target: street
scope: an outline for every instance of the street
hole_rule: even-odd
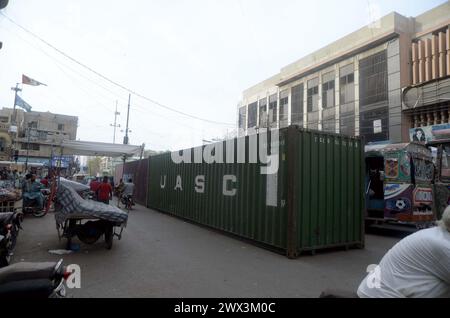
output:
[[[74,243],[80,243],[80,250],[72,254],[60,255],[49,254],[48,250],[65,249],[65,240],[59,242],[52,212],[42,218],[25,217],[12,262],[27,261],[55,261],[63,257],[65,264],[78,264],[81,269],[81,288],[68,290],[68,297],[256,297],[318,297],[323,289],[334,288],[346,290],[355,290],[364,276],[367,265],[376,263],[400,239],[374,235],[366,235],[366,247],[362,250],[341,250],[320,252],[314,256],[305,255],[294,260],[231,237],[140,206],[136,206],[130,213],[128,223],[121,241],[115,239],[112,250],[105,250],[102,237],[96,244],[89,246],[74,239]]]

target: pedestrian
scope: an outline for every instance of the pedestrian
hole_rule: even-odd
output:
[[[95,179],[92,179],[89,185],[90,186],[90,190],[92,191],[94,195],[94,198],[96,201],[97,197],[97,191],[100,184],[101,183],[97,181],[97,178],[93,178]]]
[[[379,264],[361,283],[357,292],[359,297],[364,298],[433,298],[450,297],[450,205],[445,210],[441,219],[436,227],[421,230],[404,238],[388,251]]]
[[[121,208],[120,207],[120,202],[122,198],[123,188],[124,190],[124,184],[123,179],[120,179],[119,183],[115,188],[115,192],[118,199],[117,200],[117,207]]]
[[[135,185],[133,183],[131,178],[127,180],[129,181],[127,182],[125,182],[123,186],[123,190],[121,194],[121,197],[125,198],[126,200],[130,199],[133,206],[133,197],[135,189]],[[131,209],[131,206],[130,207]]]
[[[106,204],[109,204],[109,200],[112,199],[112,188],[107,176],[106,175],[103,179],[103,181],[98,187],[96,193],[97,191],[97,198],[99,202],[102,202]]]

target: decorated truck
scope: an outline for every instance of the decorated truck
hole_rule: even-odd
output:
[[[392,224],[397,225],[409,225],[419,229],[432,225],[436,218],[433,207],[433,191],[434,169],[431,150],[419,143],[412,142],[410,143],[366,145],[365,150],[366,176],[366,202],[367,206],[366,225]]]
[[[434,140],[427,143],[427,145],[431,151],[433,151],[436,155],[436,171],[434,183],[433,187],[434,201],[434,207],[437,219],[440,219],[444,210],[450,203],[450,139],[443,139],[441,140]]]

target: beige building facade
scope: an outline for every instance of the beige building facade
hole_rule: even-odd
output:
[[[52,154],[58,155],[60,151],[59,145],[63,139],[75,140],[76,138],[78,123],[78,117],[58,114],[54,114],[49,112],[25,112],[20,109],[16,109],[17,134],[10,134],[11,122],[13,118],[13,108],[3,108],[0,112],[0,145],[2,145],[0,152],[0,157],[4,160],[10,160],[15,148],[19,151],[19,162],[25,161],[28,153],[28,158],[29,162],[43,163],[48,161]]]
[[[372,24],[362,28],[295,62],[284,67],[272,77],[245,90],[237,111],[237,123],[241,134],[250,134],[267,127],[280,128],[293,124],[301,127],[356,136],[363,136],[367,142],[389,141],[393,143],[410,140],[410,129],[414,127],[415,116],[405,109],[402,99],[405,89],[413,84],[421,83],[450,75],[449,46],[450,4],[447,2],[416,17],[406,17],[394,12],[387,15]],[[447,110],[446,115],[441,117],[446,120],[450,117]]]

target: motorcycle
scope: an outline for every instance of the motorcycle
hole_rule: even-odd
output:
[[[39,209],[41,208],[37,206],[37,200],[33,199],[34,200],[30,200],[23,198],[23,205],[22,212],[25,214],[31,214],[36,217],[42,217],[47,214],[47,206],[51,191],[48,189],[41,189],[41,193],[43,196],[43,209]]]
[[[121,198],[121,202],[125,207],[127,210],[131,210],[133,205],[134,205],[133,199],[131,195],[123,195]]]
[[[11,257],[13,254],[20,228],[22,229],[21,225],[22,217],[21,213],[17,212],[7,212],[5,213],[0,213],[0,267],[3,267],[9,265]]]
[[[0,298],[16,298],[20,297],[31,298],[62,298],[66,297],[65,281],[69,278],[72,273],[68,272],[61,259],[57,262],[38,262],[34,263],[26,262],[17,263],[0,269]]]

